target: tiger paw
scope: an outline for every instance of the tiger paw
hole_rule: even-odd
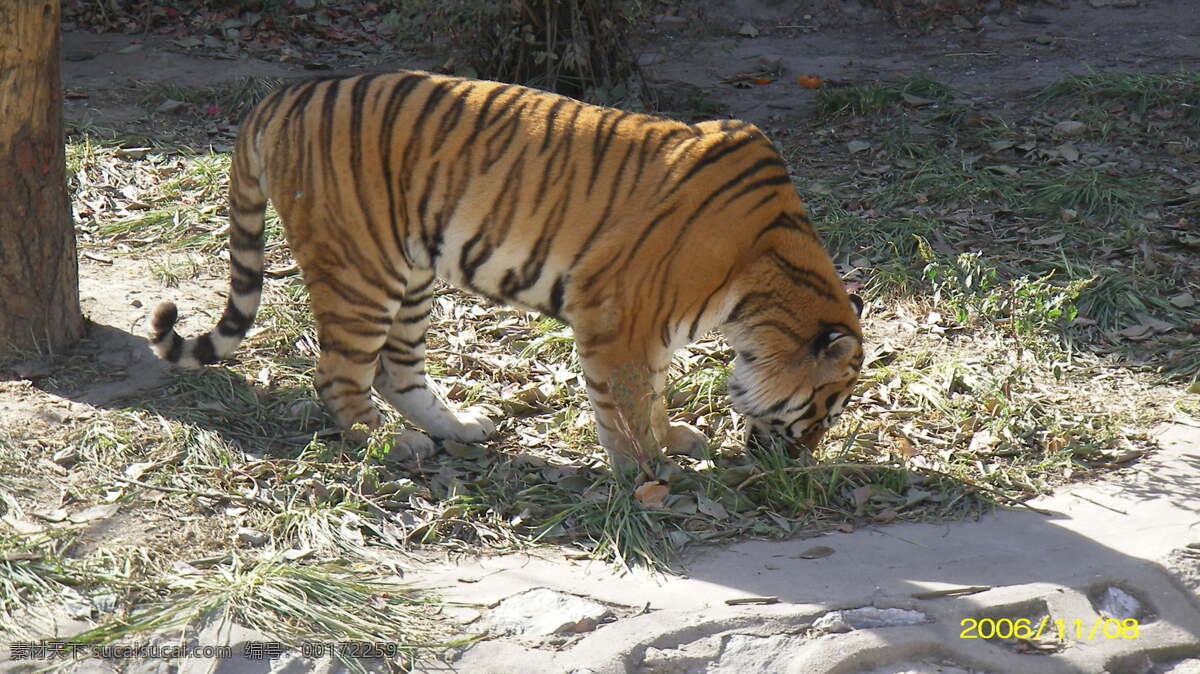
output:
[[[703,458],[707,456],[709,445],[708,437],[701,431],[688,423],[674,422],[670,424],[665,443],[667,455],[686,455],[695,458]]]
[[[458,423],[458,428],[447,433],[445,437],[464,443],[475,443],[488,439],[495,431],[495,424],[483,411],[476,409],[468,409],[455,414],[455,418]]]
[[[393,437],[393,444],[386,458],[397,462],[427,459],[433,456],[437,451],[437,445],[429,436],[422,432],[408,428]]]

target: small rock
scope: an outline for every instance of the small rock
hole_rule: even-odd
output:
[[[955,14],[952,18],[952,22],[955,27],[964,30],[968,30],[974,27],[968,18],[958,14]]]
[[[833,611],[822,616],[813,623],[812,627],[827,633],[843,633],[851,631],[854,629],[845,619],[841,611]]]
[[[156,108],[156,112],[160,114],[168,114],[173,115],[180,114],[187,110],[190,106],[188,103],[172,99],[167,99]]]
[[[1122,620],[1137,618],[1141,615],[1141,606],[1138,600],[1119,588],[1110,585],[1100,597],[1097,606],[1097,612],[1107,618]]]
[[[256,547],[265,544],[269,538],[264,532],[248,527],[241,527],[236,530],[236,537],[239,542],[247,545]]]
[[[73,447],[66,447],[55,452],[51,459],[54,463],[64,467],[69,467],[78,461],[78,451]]]
[[[1053,43],[1054,39],[1050,35],[1044,34],[1040,34],[1034,38],[1034,42],[1040,45],[1049,45]]]
[[[919,611],[895,608],[882,609],[868,606],[859,608],[829,612],[814,621],[813,627],[829,633],[839,633],[859,629],[919,624],[929,622],[928,616]]]
[[[1057,123],[1053,128],[1055,133],[1062,136],[1078,136],[1084,133],[1087,127],[1085,123],[1073,120],[1065,120]]]
[[[783,57],[778,54],[764,54],[759,57],[758,62],[760,67],[769,71],[779,71],[783,70]]]
[[[753,23],[747,21],[741,25],[737,32],[740,35],[747,37],[756,37],[761,33]]]
[[[865,629],[869,628],[919,624],[929,622],[928,616],[920,611],[896,608],[887,608],[883,609],[870,606],[842,612],[850,625],[856,629]]]
[[[91,597],[91,603],[99,613],[106,614],[115,612],[118,604],[118,595],[114,593],[103,593]]]
[[[487,617],[486,622],[491,628],[504,633],[530,637],[539,637],[565,633],[576,633],[594,630],[601,620],[609,615],[609,609],[603,605],[589,599],[554,591],[546,588],[537,588],[512,596],[500,602]]]

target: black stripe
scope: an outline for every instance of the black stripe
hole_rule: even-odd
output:
[[[777,251],[771,250],[769,255],[776,266],[786,273],[790,280],[797,285],[807,287],[819,296],[832,301],[837,301],[829,282],[825,277],[811,270],[796,266],[784,258]]]
[[[178,363],[182,356],[182,352],[184,345],[184,341],[177,333],[170,332],[171,343],[165,356],[165,360],[174,363]]]
[[[545,153],[555,132],[555,122],[562,107],[569,102],[574,102],[564,97],[559,97],[551,106],[546,116],[543,140],[538,153]]]
[[[196,360],[202,364],[208,364],[215,363],[217,359],[212,339],[210,334],[204,334],[196,339],[195,343],[192,350],[192,355]]]
[[[724,193],[750,177],[770,167],[782,168],[782,162],[776,157],[767,157],[757,161],[726,182],[709,194],[703,202],[693,210],[686,221],[689,225],[697,216],[708,207],[711,202]],[[784,171],[786,178],[786,169]]]
[[[785,173],[780,175],[763,178],[753,182],[745,186],[735,194],[730,196],[722,203],[722,207],[726,206],[744,196],[764,187],[775,187],[781,185],[792,185],[790,177]]]
[[[251,319],[244,314],[234,303],[231,297],[227,303],[221,319],[217,326],[217,331],[223,336],[244,336],[251,324]]]
[[[719,161],[730,154],[755,141],[755,137],[751,135],[746,135],[731,142],[729,137],[725,138],[718,144],[707,149],[702,157],[692,165],[688,172],[677,181],[676,186],[681,186],[705,168]]]
[[[755,243],[770,231],[777,229],[781,229],[799,232],[810,236],[815,239],[816,235],[812,228],[810,223],[806,217],[802,215],[795,215],[787,213],[780,213],[771,223],[758,232],[754,240]]]

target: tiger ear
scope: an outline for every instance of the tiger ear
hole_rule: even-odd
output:
[[[833,330],[831,330],[817,337],[813,344],[815,353],[820,358],[838,362],[854,354],[858,339],[853,335]]]
[[[836,362],[840,362],[850,357],[855,353],[858,343],[857,338],[853,335],[839,333],[836,337],[832,339],[824,351],[824,356]]]
[[[851,304],[855,311],[857,316],[861,318],[864,302],[861,297],[851,292],[848,296]]]

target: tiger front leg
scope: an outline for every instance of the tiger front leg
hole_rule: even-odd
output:
[[[626,353],[620,353],[609,344],[598,344],[596,339],[577,336],[588,395],[594,413],[599,444],[604,447],[614,468],[627,469],[658,458],[668,436],[668,426],[660,383],[665,364],[659,368]]]
[[[433,275],[414,280],[392,322],[381,352],[379,368],[374,381],[374,388],[413,424],[435,437],[467,443],[482,442],[494,433],[495,425],[487,416],[476,410],[453,411],[444,401],[443,397],[426,378],[425,365],[425,342],[429,313],[433,297]]]
[[[684,455],[696,458],[706,458],[708,454],[709,441],[707,436],[699,429],[687,423],[678,421],[668,421],[665,408],[661,402],[664,398],[667,371],[665,367],[653,374],[654,390],[660,404],[653,410],[656,436],[661,439],[668,455]]]

